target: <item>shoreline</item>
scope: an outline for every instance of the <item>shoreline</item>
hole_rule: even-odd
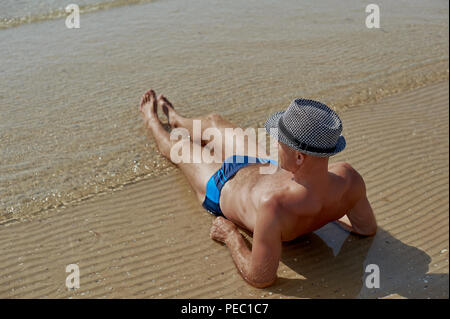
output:
[[[52,209],[23,221],[0,225],[0,250],[0,297],[5,298],[376,298],[397,296],[411,298],[448,298],[448,157],[448,80],[388,97],[377,102],[351,108],[341,113],[348,145],[346,151],[332,158],[330,162],[347,161],[361,173],[367,184],[368,194],[381,229],[374,238],[360,238],[349,234],[332,223],[315,232],[284,245],[276,285],[260,290],[250,287],[240,278],[226,248],[212,241],[208,236],[212,218],[197,202],[185,179],[178,170],[133,182],[118,189],[80,201],[63,209]],[[380,289],[368,289],[363,286],[364,266],[379,262],[382,281]],[[80,289],[68,291],[65,285],[65,266],[74,263],[79,264],[81,276]]]
[[[49,12],[33,13],[24,16],[4,17],[0,21],[0,31],[12,28],[16,28],[25,25],[36,23],[41,23],[47,21],[56,20],[61,19],[62,20],[67,18],[68,14],[65,10],[65,8],[60,7],[58,8],[52,8]],[[148,3],[156,1],[157,0],[129,0],[125,1],[121,0],[112,0],[114,1],[100,3],[84,4],[79,6],[80,12],[82,14],[86,14],[111,9],[118,8],[123,6],[136,5]]]

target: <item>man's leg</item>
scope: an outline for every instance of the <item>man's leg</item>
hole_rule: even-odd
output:
[[[172,128],[177,128],[181,127],[187,129],[189,132],[191,137],[193,136],[193,132],[194,120],[201,120],[201,134],[203,135],[204,130],[211,128],[216,128],[220,130],[223,135],[225,128],[233,128],[238,127],[218,114],[214,113],[204,116],[196,118],[188,118],[184,117],[177,113],[169,100],[163,95],[158,95],[158,101],[159,105],[167,116],[169,123]],[[202,139],[202,145],[206,144],[212,141],[211,139]]]
[[[158,148],[163,155],[170,160],[170,152],[171,148],[175,142],[170,140],[170,135],[163,127],[157,115],[157,100],[153,90],[148,90],[143,96],[141,100],[140,110],[143,114],[144,122],[151,132],[154,138]],[[190,163],[180,163],[176,164],[184,174],[188,180],[195,192],[199,201],[203,203],[206,191],[206,184],[210,177],[220,168],[221,164],[215,163],[193,163],[192,158]],[[187,147],[191,148],[192,144],[189,140],[185,140],[184,143],[188,143]]]
[[[168,118],[169,123],[172,128],[184,128],[188,130],[192,139],[193,137],[193,128],[195,120],[201,120],[201,145],[203,146],[208,145],[212,150],[222,149],[222,154],[216,154],[221,162],[225,161],[226,144],[235,148],[235,151],[232,151],[232,155],[239,153],[237,151],[240,147],[243,151],[243,153],[238,155],[257,155],[255,154],[248,154],[249,150],[253,150],[257,151],[256,140],[256,135],[254,136],[255,140],[254,141],[244,134],[234,129],[239,129],[237,125],[227,120],[218,114],[214,113],[198,118],[186,118],[177,113],[167,98],[162,95],[158,96],[158,103]],[[205,138],[202,133],[208,128],[215,128],[220,134],[220,138],[216,138],[212,136],[209,138]],[[224,133],[226,128],[233,129],[236,136],[235,140],[233,136],[228,136]]]

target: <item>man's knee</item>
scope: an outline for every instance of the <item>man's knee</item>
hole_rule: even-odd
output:
[[[220,123],[223,119],[222,116],[216,113],[209,113],[211,114],[207,115],[207,119],[211,121],[212,121],[213,125],[214,124]]]

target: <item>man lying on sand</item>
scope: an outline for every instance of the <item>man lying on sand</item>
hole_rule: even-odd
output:
[[[337,114],[322,103],[310,100],[298,99],[293,101],[286,111],[275,113],[266,122],[266,129],[278,128],[278,134],[274,137],[278,140],[279,168],[274,174],[261,174],[258,168],[262,165],[276,165],[276,161],[249,157],[245,153],[226,158],[220,153],[222,163],[180,163],[176,164],[185,175],[203,206],[217,217],[213,223],[210,235],[212,239],[225,243],[228,247],[239,272],[248,283],[255,287],[262,288],[272,285],[276,279],[283,241],[289,241],[320,228],[329,222],[336,221],[346,229],[357,234],[369,236],[376,234],[377,226],[373,212],[367,198],[364,180],[358,172],[347,163],[343,162],[329,164],[329,157],[345,149],[345,138],[341,136],[342,124]],[[158,106],[164,111],[172,128],[186,128],[193,137],[193,119],[183,117],[176,112],[170,102],[161,94],[157,99],[153,90],[149,90],[142,98],[140,108],[147,126],[153,135],[160,152],[170,160],[170,149],[176,141],[170,141],[170,135],[163,127],[157,115]],[[227,128],[237,127],[217,114],[211,114],[200,118],[203,130],[211,127],[223,131]],[[237,226],[253,233],[252,250],[248,248]],[[209,144],[228,142],[212,139],[201,141]],[[190,147],[193,141],[187,138]],[[224,146],[212,149],[225,149]]]

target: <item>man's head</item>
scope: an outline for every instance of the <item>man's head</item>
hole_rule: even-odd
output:
[[[345,139],[341,134],[342,130],[342,123],[338,115],[328,107],[322,103],[313,100],[301,99],[295,99],[290,105],[286,111],[274,113],[268,120],[265,125],[267,132],[279,142],[278,152],[281,167],[290,171],[296,171],[295,167],[300,166],[308,162],[327,162],[328,157],[336,154],[344,149],[346,144]]]
[[[328,157],[319,157],[303,153],[293,149],[285,144],[278,141],[278,161],[279,167],[284,169],[293,173],[297,172],[301,168],[310,167],[315,166],[324,162],[328,163]]]

